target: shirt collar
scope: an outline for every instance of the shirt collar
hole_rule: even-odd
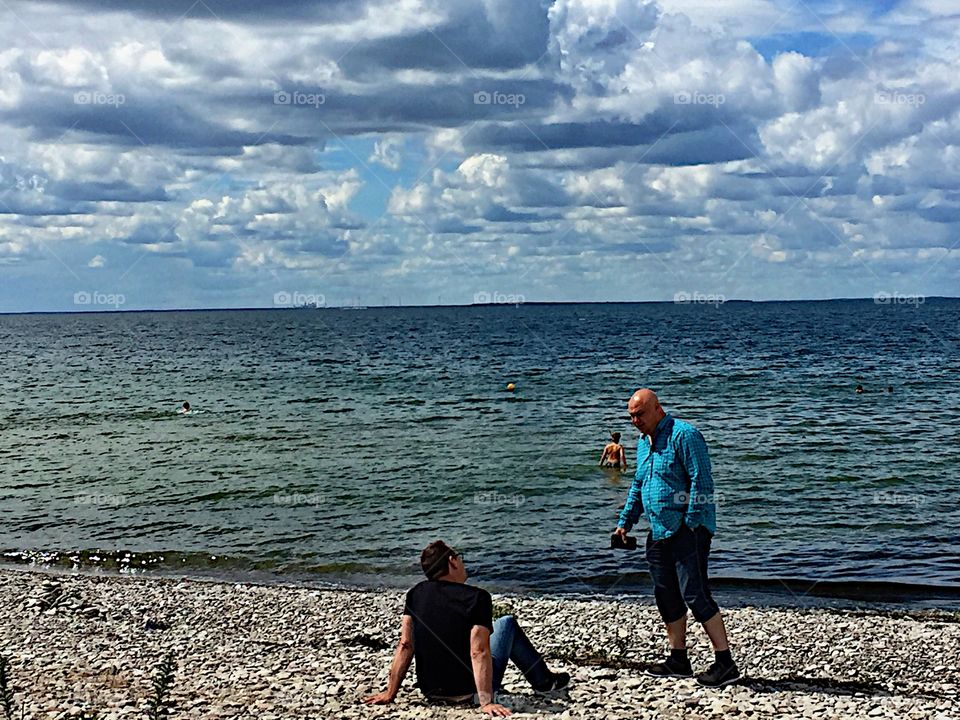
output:
[[[652,445],[655,439],[660,433],[668,428],[668,426],[672,424],[673,419],[670,413],[666,413],[664,417],[659,422],[654,431],[653,436],[644,435],[650,445]]]

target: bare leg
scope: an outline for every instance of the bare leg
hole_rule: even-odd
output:
[[[687,619],[685,614],[682,618],[671,623],[666,624],[666,628],[670,649],[686,649],[686,633]]]
[[[712,618],[702,624],[707,633],[716,652],[721,652],[728,649],[728,640],[721,614],[719,611]]]

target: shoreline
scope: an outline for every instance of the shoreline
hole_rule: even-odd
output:
[[[0,311],[0,316],[35,315],[84,315],[130,313],[179,313],[227,312],[275,311],[332,310],[390,310],[459,309],[479,307],[514,307],[513,303],[474,302],[455,304],[378,304],[358,306],[354,305],[280,306],[274,305],[247,307],[146,308],[103,310],[56,310]],[[625,305],[662,305],[667,306],[690,304],[676,299],[640,300],[527,301],[519,304],[528,306]],[[876,304],[876,296],[862,297],[801,298],[785,299],[759,299],[737,298],[724,299],[723,303],[750,304],[760,305],[769,304],[791,304],[856,302]],[[958,300],[960,296],[930,295],[924,297],[925,301],[936,300]]]
[[[325,589],[137,575],[95,575],[0,568],[0,648],[9,662],[16,705],[23,703],[29,720],[78,717],[82,710],[99,712],[102,720],[143,716],[155,671],[167,653],[174,653],[176,668],[171,693],[175,706],[171,718],[451,718],[483,717],[477,710],[428,706],[414,687],[411,670],[394,705],[372,708],[359,703],[363,695],[382,689],[399,628],[403,591],[367,589]],[[495,602],[510,606],[552,667],[570,672],[574,681],[567,698],[535,698],[512,667],[507,671],[505,704],[526,717],[586,718],[643,717],[671,717],[902,718],[960,718],[960,613],[940,611],[854,612],[822,608],[728,607],[723,610],[744,681],[721,690],[706,690],[687,680],[665,681],[643,676],[642,668],[661,659],[665,645],[662,628],[652,602],[494,594]],[[704,667],[711,659],[704,632],[693,624],[688,645],[695,669]]]
[[[749,605],[773,608],[862,608],[919,611],[931,610],[960,611],[960,587],[929,585],[877,580],[865,581],[829,580],[711,577],[711,587],[715,596],[727,606]],[[287,573],[264,570],[197,568],[178,569],[171,567],[118,567],[89,564],[44,563],[33,560],[11,560],[11,554],[0,555],[0,570],[97,577],[179,578],[208,582],[252,584],[267,587],[289,587],[330,590],[391,592],[404,590],[419,580],[419,575],[378,575],[359,573],[328,574],[300,572]],[[477,581],[493,593],[546,598],[572,598],[629,600],[633,598],[652,601],[652,586],[639,586],[635,583],[610,583],[613,588],[598,587],[594,590],[563,591],[535,588],[480,577]]]

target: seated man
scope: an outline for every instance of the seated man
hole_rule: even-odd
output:
[[[565,688],[569,683],[569,674],[550,671],[513,616],[504,616],[492,622],[492,599],[488,591],[466,584],[467,576],[462,556],[439,539],[427,546],[421,554],[421,566],[427,578],[408,591],[403,612],[400,640],[391,665],[388,689],[365,699],[368,704],[392,703],[398,692],[412,659],[416,657],[417,685],[429,699],[464,702],[476,697],[482,711],[490,715],[505,716],[511,714],[510,710],[494,702],[494,692],[499,691],[508,660],[512,660],[537,692],[545,693]]]

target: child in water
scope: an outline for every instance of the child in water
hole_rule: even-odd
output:
[[[610,434],[612,442],[608,443],[603,450],[600,460],[599,465],[603,467],[612,468],[626,469],[627,465],[625,451],[623,447],[620,443],[621,434],[617,431]]]

